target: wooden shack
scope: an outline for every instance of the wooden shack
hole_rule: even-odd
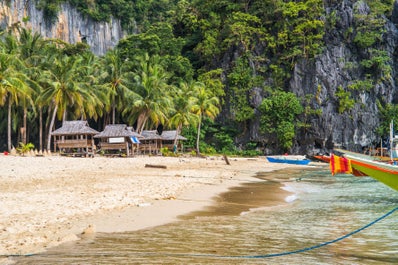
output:
[[[99,132],[89,127],[87,121],[79,120],[75,121],[64,121],[61,127],[53,131],[51,134],[54,138],[54,152],[58,150],[67,154],[80,155],[91,156],[95,154],[95,147],[93,137],[95,135]]]
[[[162,137],[158,134],[157,130],[143,130],[141,134],[144,138],[140,139],[141,143],[139,149],[141,153],[158,154],[160,150],[162,142]]]
[[[126,124],[114,124],[110,125],[106,125],[103,131],[95,135],[94,138],[100,138],[99,146],[99,150],[106,151],[111,151],[124,152],[128,156],[133,153],[133,149],[130,153],[130,146],[132,149],[133,145],[132,137],[141,138],[142,136],[134,132],[128,128]]]
[[[161,135],[162,143],[162,147],[167,147],[169,150],[174,151],[174,143],[176,136],[177,131],[175,130],[164,130]],[[183,151],[183,146],[182,141],[184,141],[188,139],[182,136],[183,135],[178,134],[177,139],[177,150]]]

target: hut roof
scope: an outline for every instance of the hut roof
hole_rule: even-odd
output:
[[[96,138],[102,138],[121,137],[134,137],[141,138],[142,136],[128,128],[126,124],[114,124],[110,125],[106,125],[106,126],[103,131],[99,133],[94,136]]]
[[[161,135],[162,139],[165,140],[174,140],[176,136],[176,130],[170,130],[166,131],[163,131]],[[178,134],[177,140],[186,140],[188,139],[182,136],[183,135]]]
[[[61,127],[53,131],[51,134],[52,135],[60,136],[65,135],[94,135],[98,133],[99,132],[89,127],[87,121],[77,120],[75,121],[63,121],[63,123]]]
[[[144,138],[144,140],[155,140],[162,139],[162,137],[158,134],[156,130],[143,130],[141,134]]]

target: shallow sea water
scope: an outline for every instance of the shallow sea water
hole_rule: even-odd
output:
[[[292,252],[337,239],[372,222],[398,206],[398,193],[368,177],[359,178],[348,175],[331,176],[326,167],[322,169],[306,169],[286,170],[261,174],[260,178],[265,178],[283,176],[292,179],[283,188],[291,193],[286,198],[287,204],[280,206],[269,206],[269,188],[279,189],[281,184],[267,181],[248,183],[219,197],[213,207],[182,217],[181,221],[145,230],[124,233],[98,234],[94,239],[65,244],[41,254],[17,259],[17,264],[318,264],[398,264],[398,211],[362,231],[342,240],[319,248],[287,255],[282,254]],[[281,254],[272,257],[266,255]]]

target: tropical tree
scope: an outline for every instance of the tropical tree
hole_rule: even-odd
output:
[[[105,106],[109,106],[110,99],[108,91],[106,88],[98,77],[103,69],[101,63],[96,56],[90,52],[86,52],[80,57],[82,58],[81,65],[78,70],[80,73],[78,74],[82,77],[81,84],[81,92],[84,99],[84,103],[80,108],[76,109],[76,116],[83,118],[81,119],[93,118],[96,120],[104,115]]]
[[[195,126],[199,121],[199,116],[194,113],[194,109],[195,99],[193,96],[195,89],[198,84],[191,82],[181,82],[179,88],[176,92],[174,99],[174,110],[169,120],[169,125],[176,128],[176,133],[174,141],[174,146],[177,146],[178,137],[181,131],[183,126]]]
[[[162,67],[159,61],[161,59],[157,56],[151,57],[147,55],[136,58],[140,62],[138,68],[134,71],[135,73],[133,89],[134,93],[131,94],[130,103],[125,106],[124,114],[127,115],[130,121],[136,121],[137,124],[136,129],[138,133],[141,133],[149,120],[154,125],[165,124],[169,113],[172,107],[171,92],[173,89],[167,82],[169,77]]]
[[[199,156],[200,150],[199,146],[200,138],[201,126],[203,118],[206,117],[210,118],[212,121],[218,115],[220,110],[219,107],[219,98],[215,96],[210,90],[205,87],[203,83],[196,82],[191,85],[194,92],[194,102],[193,111],[198,117],[197,135],[196,142],[196,152]]]
[[[59,55],[54,57],[50,68],[45,73],[49,81],[47,86],[42,95],[42,99],[50,106],[52,107],[53,111],[49,128],[48,135],[47,149],[50,149],[51,141],[51,130],[54,125],[56,117],[60,120],[65,120],[67,110],[71,109],[73,113],[81,114],[81,110],[86,98],[86,92],[82,84],[82,80],[80,75],[82,64],[81,65],[82,58],[78,56],[71,56]]]
[[[32,91],[32,95],[28,95],[21,98],[21,102],[23,110],[22,141],[23,144],[26,144],[27,138],[27,113],[30,106],[35,113],[34,95],[40,93],[41,88],[39,84],[40,76],[40,66],[43,59],[43,52],[46,43],[43,39],[39,33],[32,33],[32,31],[24,28],[18,28],[18,54],[20,59],[23,63],[25,67],[22,69],[25,74],[28,78],[27,80],[27,84]],[[42,147],[41,126],[40,128],[40,149]]]
[[[128,96],[131,91],[128,89],[129,80],[128,76],[129,70],[125,61],[121,57],[120,53],[118,49],[109,50],[102,60],[102,68],[104,71],[100,78],[104,88],[108,91],[108,97],[110,100],[110,106],[108,103],[106,110],[111,111],[112,119],[112,124],[115,124],[116,120],[116,110],[122,110],[124,101]]]
[[[275,91],[271,96],[263,100],[259,108],[261,112],[260,128],[262,132],[268,133],[277,139],[277,148],[283,148],[285,152],[292,147],[295,134],[295,126],[298,119],[298,115],[303,112],[303,108],[296,95],[290,92],[279,91]]]
[[[18,103],[19,98],[25,96],[26,98],[30,94],[30,90],[25,81],[27,78],[22,72],[18,70],[18,66],[21,67],[21,63],[14,54],[7,54],[3,52],[5,51],[0,51],[0,105],[8,104],[7,133],[7,147],[9,151],[11,151],[12,145],[12,126],[11,128],[12,120],[12,106]]]

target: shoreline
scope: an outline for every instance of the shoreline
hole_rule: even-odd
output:
[[[55,156],[45,157],[28,157],[0,156],[2,165],[0,182],[2,207],[0,205],[0,256],[5,257],[15,255],[28,255],[41,252],[69,241],[78,240],[82,237],[95,235],[96,232],[113,232],[134,231],[177,221],[179,216],[202,209],[212,204],[215,196],[243,183],[263,180],[255,178],[257,172],[267,172],[297,166],[295,165],[268,163],[264,157],[252,158],[229,158],[231,165],[227,165],[221,157],[198,158],[194,157],[152,157],[106,158],[102,157],[88,158],[75,158]],[[167,165],[166,169],[144,167],[147,164]]]

